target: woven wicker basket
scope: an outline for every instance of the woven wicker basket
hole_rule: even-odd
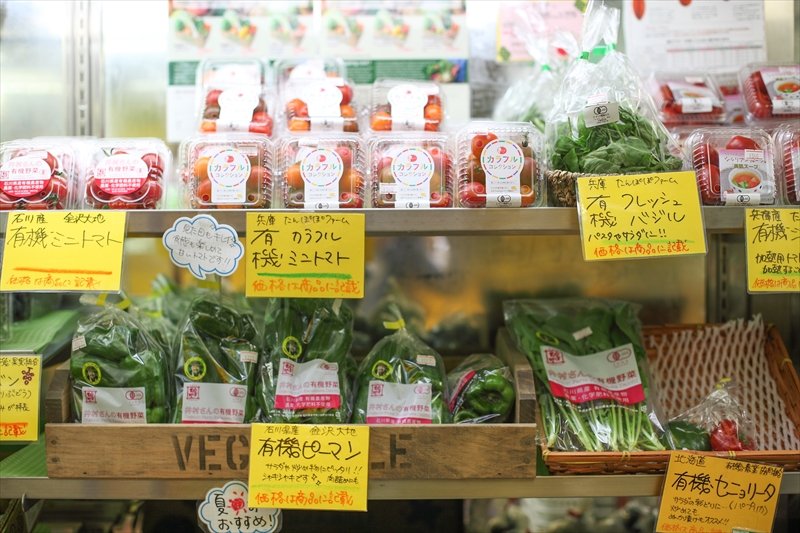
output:
[[[578,177],[587,176],[591,174],[578,173],[561,170],[549,170],[545,172],[548,190],[547,193],[552,202],[555,207],[577,207],[576,192],[576,181]]]
[[[669,419],[699,403],[721,377],[730,377],[741,386],[739,391],[743,404],[755,421],[759,450],[736,452],[696,452],[780,466],[787,470],[800,470],[800,381],[778,332],[774,326],[765,326],[758,318],[749,322],[741,320],[719,325],[644,327],[644,340],[650,362],[651,372],[659,394],[659,401]],[[663,473],[669,460],[670,452],[568,452],[552,451],[542,444],[542,456],[552,474],[602,474]],[[537,422],[541,424],[540,414],[537,408]]]

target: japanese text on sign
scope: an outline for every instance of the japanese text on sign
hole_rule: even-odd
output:
[[[800,208],[748,208],[745,213],[745,233],[747,252],[747,276],[749,292],[800,292]]]
[[[736,528],[750,531],[771,531],[782,479],[783,468],[682,452],[672,452],[665,478],[656,531],[665,532],[727,533]]]
[[[34,441],[38,439],[40,403],[41,373],[41,357],[37,355],[0,355],[0,441]]]
[[[366,511],[368,471],[369,426],[253,424],[250,443],[249,502],[250,507],[271,507],[287,509],[314,509]]]
[[[577,180],[580,226],[584,257],[588,261],[701,254],[706,252],[705,234],[694,172],[674,172],[661,174],[596,177],[582,177]]]
[[[209,490],[204,501],[200,505],[198,511],[198,517],[206,526],[209,531],[216,533],[269,533],[280,530],[281,524],[281,513],[279,509],[255,508],[247,506],[248,496],[248,488],[242,481],[230,481],[223,487]]]
[[[0,291],[119,291],[122,263],[123,244],[125,233],[126,213],[122,211],[88,212],[75,212],[54,211],[37,213],[27,212],[11,212],[8,218],[0,284]]]
[[[364,245],[365,223],[362,214],[247,213],[247,243],[246,296],[254,297],[361,298],[364,292]]]
[[[186,268],[198,279],[205,280],[207,274],[216,274],[220,276],[229,276],[237,269],[239,261],[244,253],[244,248],[233,228],[225,224],[219,224],[213,216],[202,214],[191,218],[181,217],[176,220],[171,228],[163,234],[162,243],[169,252],[171,261],[178,266]]]

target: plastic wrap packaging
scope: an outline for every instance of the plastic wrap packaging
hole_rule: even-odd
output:
[[[393,79],[379,79],[373,84],[369,117],[370,129],[374,131],[391,131],[395,132],[410,131],[424,131],[437,132],[442,131],[442,126],[445,118],[443,97],[440,86],[436,82]]]
[[[79,152],[72,141],[63,140],[17,140],[0,144],[0,210],[36,210],[67,209],[72,207],[79,177]]]
[[[272,191],[273,157],[271,141],[265,135],[244,133],[222,133],[191,137],[182,143],[179,150],[181,160],[179,172],[185,188],[186,198],[185,203],[195,209],[234,208],[256,208],[265,209],[271,206]]]
[[[462,207],[526,207],[543,205],[545,184],[540,164],[543,158],[543,140],[541,134],[527,122],[472,122],[460,131],[457,137],[456,159],[459,203]]]
[[[89,423],[164,423],[169,421],[170,397],[168,359],[161,347],[134,316],[116,307],[107,306],[81,320],[72,341],[72,351],[70,359],[70,370],[72,378],[73,411],[78,422]]]
[[[453,206],[453,158],[449,149],[447,136],[443,134],[419,132],[413,133],[380,134],[370,138],[368,145],[370,155],[369,164],[372,207],[387,208],[444,208]]]
[[[546,135],[549,164],[547,175],[549,200],[555,206],[576,206],[575,179],[580,175],[614,175],[677,171],[683,166],[678,145],[659,121],[653,100],[644,89],[644,85],[625,55],[616,51],[620,11],[592,2],[585,16],[583,30],[583,52],[580,59],[570,65],[556,94],[553,110],[548,119]]]
[[[637,451],[665,449],[670,441],[655,402],[656,396],[649,373],[646,353],[643,346],[637,306],[627,302],[608,300],[570,299],[518,300],[504,302],[505,321],[518,347],[532,364],[538,405],[541,410],[542,427],[540,433],[543,442],[550,450],[571,451]]]
[[[770,205],[775,203],[778,195],[777,185],[774,173],[773,157],[774,151],[772,140],[765,131],[757,128],[702,128],[694,131],[686,141],[686,151],[690,156],[696,175],[703,205]]]
[[[744,100],[740,90],[737,72],[722,71],[715,73],[714,78],[716,83],[719,88],[723,98],[726,115],[726,119],[725,123],[728,125],[743,125],[745,121],[745,111]]]
[[[282,178],[280,182],[285,207],[296,209],[320,209],[363,208],[366,191],[365,180],[367,164],[366,148],[361,138],[354,134],[340,133],[318,134],[311,133],[284,138],[278,150],[277,160]]]
[[[773,138],[775,149],[775,171],[781,185],[786,203],[793,205],[800,205],[800,125],[796,123],[787,123],[776,129]]]
[[[746,109],[746,120],[748,124],[754,124],[764,127],[773,127],[783,122],[800,121],[800,65],[793,63],[753,63],[741,69],[739,75],[739,81]]]
[[[693,72],[655,72],[648,81],[649,89],[659,112],[659,117],[666,127],[670,127],[694,124],[724,124],[726,120],[725,106],[721,93],[713,77],[709,74]]]
[[[449,407],[454,423],[501,423],[507,420],[513,409],[516,396],[512,376],[509,368],[498,358],[491,354],[472,354],[446,375],[450,394]]]
[[[352,410],[352,378],[355,364],[350,355],[353,333],[353,313],[341,300],[319,299],[281,298],[268,300],[264,321],[263,349],[264,357],[260,366],[256,394],[262,418],[266,422],[326,424],[349,422]]]
[[[449,398],[444,364],[439,354],[406,329],[402,320],[385,325],[400,329],[378,341],[360,365],[355,385],[356,397],[353,415],[353,423],[382,424],[437,424],[450,422]]]
[[[251,313],[229,297],[207,294],[194,299],[178,328],[178,335],[174,341],[172,362],[176,389],[176,406],[173,413],[173,421],[177,423],[240,423],[253,421],[258,413],[254,394],[259,358],[256,329]]]

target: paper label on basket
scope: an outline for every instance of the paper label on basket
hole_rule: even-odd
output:
[[[597,98],[591,98],[587,100],[587,104],[583,111],[584,122],[587,128],[591,128],[606,124],[615,123],[620,120],[619,103],[614,101],[602,101],[596,102]]]
[[[325,148],[317,148],[308,152],[300,163],[301,176],[304,182],[304,209],[339,209],[339,184],[343,175],[344,165],[340,155],[336,152]]]
[[[259,103],[259,95],[260,89],[257,87],[239,87],[225,90],[220,94],[218,100],[220,109],[216,127],[216,132],[242,131],[247,132],[255,110]]]
[[[338,409],[341,404],[340,388],[338,374],[338,364],[318,359],[309,361],[305,363],[297,363],[286,358],[281,358],[277,382],[275,400],[275,408],[280,409],[298,410],[303,409]]]
[[[428,93],[415,85],[409,84],[400,84],[390,89],[387,95],[387,99],[391,107],[392,131],[418,131],[424,129],[425,124],[424,113],[424,109],[428,100]]]
[[[106,387],[82,387],[82,409],[81,420],[83,424],[118,423],[146,423],[146,409],[147,403],[145,387],[114,388]]]
[[[31,196],[44,190],[50,180],[51,172],[50,166],[42,158],[27,156],[23,156],[7,161],[0,166],[0,191],[14,198],[23,198]]]
[[[481,153],[480,162],[485,174],[486,188],[486,207],[521,207],[520,178],[524,163],[524,155],[521,149],[516,143],[505,140],[495,139],[487,144]]]
[[[242,204],[246,202],[246,192],[247,182],[251,172],[251,164],[249,158],[236,149],[225,149],[210,157],[208,164],[208,175],[211,182],[211,204]]]
[[[148,166],[140,156],[128,154],[116,154],[107,157],[98,163],[95,169],[95,183],[100,190],[110,195],[124,195],[133,193],[142,188],[148,175]]]
[[[582,403],[595,400],[608,399],[623,404],[634,404],[644,401],[645,397],[633,347],[631,343],[594,354],[576,356],[552,346],[541,346],[541,357],[547,373],[551,391],[555,397],[562,398],[574,403]]]
[[[667,84],[672,94],[675,101],[681,106],[681,110],[683,114],[702,113],[711,113],[714,103],[717,99],[712,91],[704,86],[695,85],[687,80],[687,83],[677,82],[668,82]]]
[[[774,67],[764,68],[759,71],[766,87],[772,103],[772,114],[795,114],[800,113],[800,66],[785,66],[783,67]]]
[[[369,382],[369,390],[366,420],[367,424],[432,424],[432,387],[430,383],[401,384],[374,380]]]
[[[243,423],[244,419],[247,390],[247,386],[215,383],[185,383],[182,398],[182,411],[181,415],[183,423]]]
[[[721,200],[727,205],[758,205],[762,203],[773,203],[775,194],[775,188],[770,165],[768,165],[765,153],[761,150],[719,150],[720,190]]]
[[[391,173],[397,184],[396,200],[394,206],[398,208],[430,208],[430,188],[435,166],[432,156],[425,150],[417,148],[409,148],[403,150],[392,160]]]

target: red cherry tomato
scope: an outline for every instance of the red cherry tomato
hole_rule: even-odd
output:
[[[756,150],[760,149],[759,145],[753,140],[747,137],[736,135],[730,139],[726,146],[726,150]]]
[[[430,206],[435,208],[450,207],[452,204],[452,198],[450,194],[446,192],[442,194],[438,192],[433,192],[430,196]]]
[[[146,188],[147,187],[145,196],[141,200],[140,202],[143,207],[147,209],[155,209],[162,196],[163,190],[160,181],[148,179],[145,183]]]
[[[484,147],[492,141],[497,139],[496,135],[492,133],[485,134],[480,134],[476,135],[472,138],[471,145],[471,152],[476,158],[480,158],[482,152]]]
[[[702,200],[704,205],[717,205],[721,203],[720,194],[720,172],[717,166],[711,165],[701,167],[697,172],[697,178],[700,188]]]
[[[352,101],[353,95],[353,90],[351,86],[346,83],[338,87],[342,94],[342,99],[339,105],[348,105]]]
[[[352,165],[352,153],[351,149],[346,146],[337,146],[335,151],[341,158],[344,166],[346,167]]]
[[[162,158],[158,154],[154,153],[148,153],[142,156],[142,160],[147,164],[149,170],[156,169],[163,174],[164,168],[164,163]]]
[[[213,89],[207,93],[206,98],[206,106],[219,106],[219,97],[223,91],[218,89]]]
[[[711,143],[705,143],[700,145],[693,150],[693,166],[697,167],[709,165],[719,166],[719,154],[716,148]]]
[[[486,190],[484,185],[478,182],[471,182],[462,187],[459,193],[459,197],[462,205],[466,207],[483,207],[486,203]]]
[[[342,192],[340,195],[340,207],[347,208],[363,208],[363,199],[358,195],[351,192]]]

